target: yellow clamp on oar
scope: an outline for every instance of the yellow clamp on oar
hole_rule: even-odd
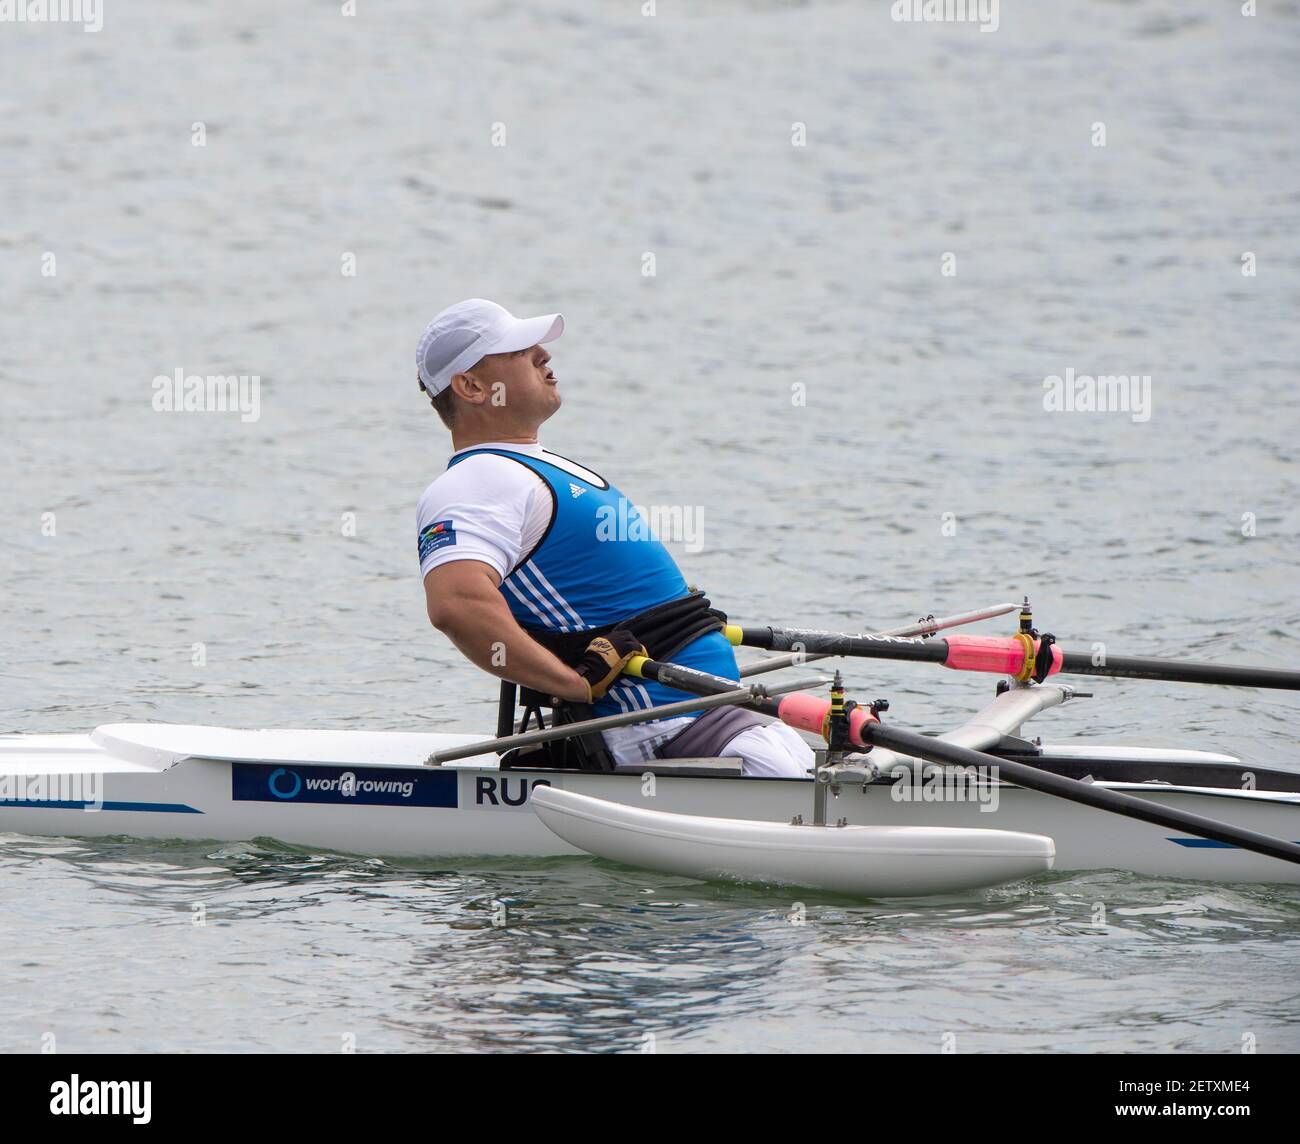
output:
[[[830,702],[821,729],[822,737],[829,747],[832,736],[832,720],[837,717],[842,717],[846,716],[845,691],[838,672],[837,672],[830,691]]]
[[[1015,633],[1013,638],[1022,643],[1024,648],[1022,668],[1013,677],[1020,682],[1024,682],[1033,677],[1036,665],[1036,646],[1034,638],[1030,633],[1022,631]]]
[[[743,630],[740,626],[727,624],[723,627],[722,632],[732,646],[741,646],[743,639]]]
[[[649,657],[645,656],[632,656],[623,669],[625,674],[643,678],[643,665],[649,661]]]

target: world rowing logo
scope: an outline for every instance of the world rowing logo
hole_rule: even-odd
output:
[[[435,807],[457,807],[460,775],[453,771],[426,773],[420,766],[384,767],[284,766],[271,763],[234,763],[231,767],[232,796],[236,801],[293,802],[298,805],[315,804]]]
[[[309,799],[315,794],[326,794],[344,799],[356,799],[362,795],[392,795],[403,800],[409,800],[415,791],[415,782],[408,780],[387,780],[375,777],[360,778],[353,770],[327,777],[311,776],[304,781],[298,773],[284,768],[275,768],[268,777],[267,784],[271,793],[278,799],[289,800],[298,796],[305,786]]]
[[[302,788],[302,778],[295,772],[288,771],[283,768],[277,768],[268,776],[268,786],[271,793],[277,798],[287,800],[296,797]],[[281,782],[285,779],[289,780],[288,789],[282,789],[286,784]]]

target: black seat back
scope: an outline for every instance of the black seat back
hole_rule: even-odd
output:
[[[508,751],[501,756],[502,769],[539,768],[613,772],[615,763],[599,732],[593,732]],[[591,706],[565,702],[553,703],[553,698],[533,689],[502,680],[498,714],[498,737],[526,732],[533,723],[537,729],[591,719]],[[522,711],[516,726],[514,717],[517,710]]]

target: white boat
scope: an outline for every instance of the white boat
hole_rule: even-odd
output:
[[[540,786],[669,814],[783,823],[808,815],[812,782],[743,777],[735,760],[681,760],[596,772],[521,765],[525,760],[482,755],[439,766],[426,765],[430,754],[482,740],[470,734],[307,730],[253,730],[148,723],[104,725],[89,733],[0,735],[0,832],[33,835],[241,840],[268,837],[299,846],[365,855],[448,857],[575,854],[581,851],[554,834],[529,808],[530,794]],[[1123,869],[1144,874],[1205,880],[1299,883],[1300,865],[1057,798],[984,775],[945,785],[961,776],[876,748],[868,758],[828,769],[828,820],[852,826],[1001,830],[1051,837],[1055,842],[1057,870]],[[1092,777],[1094,785],[1287,840],[1300,840],[1300,773],[1246,766],[1230,755],[1199,751],[1107,746],[1041,747],[1016,738],[1028,717],[1071,696],[1070,688],[1046,684],[1012,688],[943,739],[1072,778]]]

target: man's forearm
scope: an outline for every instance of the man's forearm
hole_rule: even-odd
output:
[[[442,620],[438,627],[472,663],[489,673],[547,694],[573,701],[586,700],[587,686],[576,671],[534,640],[517,624],[504,606],[496,601],[463,600],[454,615]]]

